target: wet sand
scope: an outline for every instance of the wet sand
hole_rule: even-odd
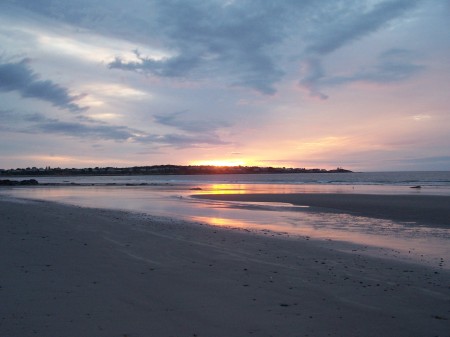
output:
[[[94,336],[116,337],[163,336],[281,336],[449,336],[450,318],[450,271],[437,267],[430,267],[365,256],[357,250],[347,253],[335,250],[325,242],[299,238],[293,239],[274,234],[266,235],[246,230],[219,228],[176,220],[116,211],[83,208],[40,201],[15,201],[0,196],[0,336]],[[353,212],[352,206],[335,203],[333,208]],[[319,196],[314,207],[323,207]]]
[[[364,194],[337,194],[331,193],[321,194],[306,193],[302,194],[231,194],[215,195],[211,194],[199,195],[193,196],[196,198],[230,201],[259,202],[281,202],[290,203],[294,205],[310,206],[312,211],[345,213],[362,216],[393,220],[407,222],[415,222],[420,225],[429,225],[448,228],[450,227],[450,196],[420,195],[386,195]]]

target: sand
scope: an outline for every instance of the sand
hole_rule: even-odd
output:
[[[302,194],[238,194],[212,195],[197,195],[193,197],[230,201],[278,202],[290,203],[295,205],[310,206],[312,211],[329,212],[343,212],[356,215],[408,222],[416,222],[417,224],[448,228],[450,227],[450,196],[426,195],[388,195],[366,194],[342,194],[328,193],[324,194],[314,193],[304,193]]]
[[[43,336],[90,337],[197,336],[201,337],[260,336],[450,336],[450,274],[448,270],[366,256],[357,251],[349,253],[334,250],[327,242],[266,235],[244,230],[221,228],[125,212],[74,207],[49,202],[16,200],[0,197],[0,336],[11,337]]]

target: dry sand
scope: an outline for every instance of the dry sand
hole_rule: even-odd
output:
[[[364,256],[358,252],[346,253],[333,250],[326,242],[261,235],[243,230],[234,230],[116,211],[81,208],[37,201],[15,201],[1,197],[0,202],[0,336],[11,337],[44,336],[91,337],[197,336],[201,337],[282,336],[450,336],[450,272],[446,270]]]

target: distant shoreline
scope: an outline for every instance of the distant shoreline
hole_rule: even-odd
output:
[[[153,166],[140,166],[120,168],[112,167],[79,168],[40,168],[34,167],[30,168],[4,169],[0,169],[0,176],[110,176],[133,175],[207,175],[230,174],[269,174],[292,173],[353,173],[352,171],[338,167],[338,168],[331,170],[316,168],[311,169],[301,168],[271,167],[247,166],[214,166],[208,165],[196,166],[174,165],[155,165]]]

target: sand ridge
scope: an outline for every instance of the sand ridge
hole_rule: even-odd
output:
[[[419,224],[450,228],[450,196],[438,195],[393,195],[345,193],[340,194],[334,193],[295,193],[275,194],[263,193],[253,194],[208,194],[194,195],[193,198],[228,201],[273,202],[279,202],[292,203],[293,205],[310,206],[315,210],[334,212],[343,212],[351,214],[386,219],[404,221],[413,221]]]

